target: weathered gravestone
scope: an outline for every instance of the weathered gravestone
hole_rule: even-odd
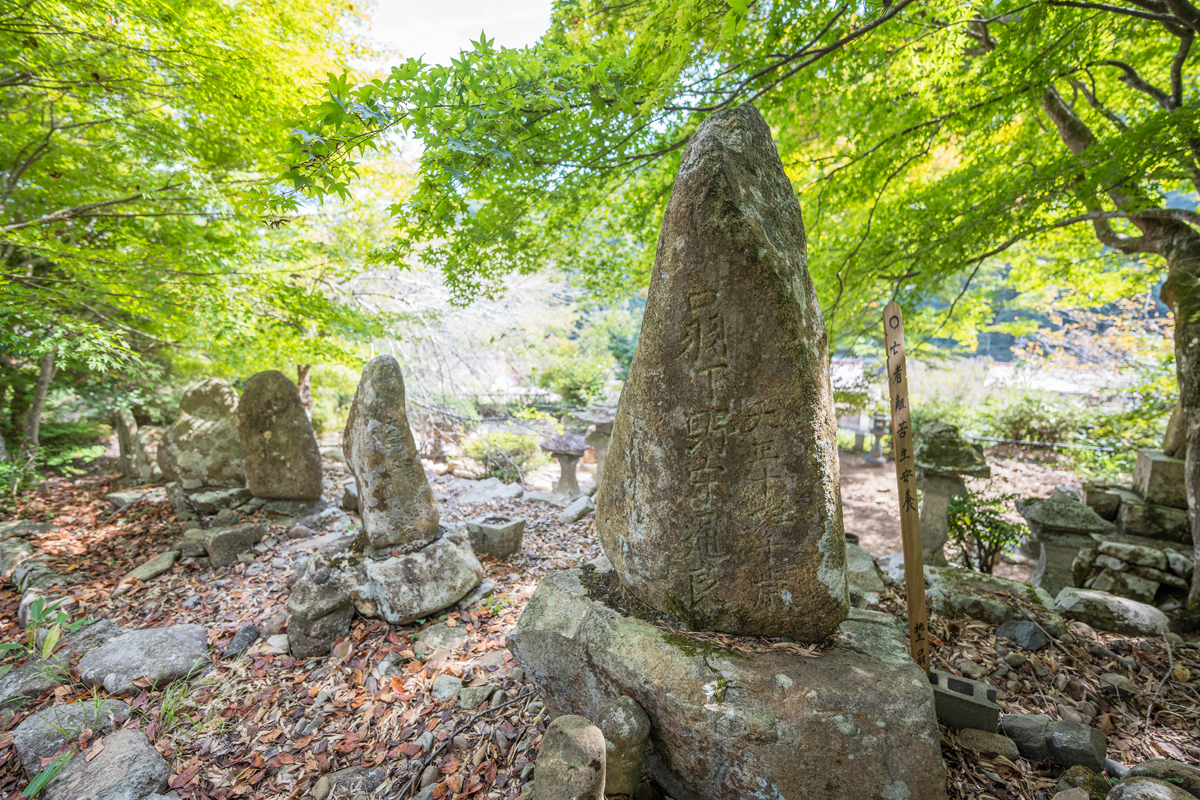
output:
[[[823,320],[807,268],[806,242],[800,209],[765,122],[751,106],[711,116],[692,138],[675,183],[661,232],[639,345],[619,402],[595,516],[601,542],[622,582],[640,599],[658,610],[676,614],[693,629],[820,639],[833,632],[849,610],[834,417]]]
[[[164,434],[164,430],[154,426],[143,426],[138,429],[134,442],[134,469],[142,481],[147,482],[158,480],[163,476],[157,459],[158,449]]]
[[[239,433],[245,458],[246,479],[251,492],[255,497],[286,500],[319,500],[322,495],[322,469],[319,449],[296,385],[281,372],[273,370],[255,374],[246,382],[237,415]]]
[[[650,746],[643,766],[670,796],[712,800],[731,798],[946,798],[946,788],[932,688],[891,615],[848,609],[846,563],[823,323],[807,274],[800,212],[762,116],[750,105],[715,113],[702,124],[687,146],[666,215],[638,352],[620,401],[596,513],[606,557],[582,569],[547,574],[506,640],[551,712],[601,720],[606,702],[626,695],[645,711],[650,723]],[[743,638],[744,648],[726,649],[679,627],[816,640],[837,633],[813,658]]]
[[[369,361],[359,383],[343,436],[345,457],[356,480],[358,509],[369,546],[379,548],[416,543],[426,544],[437,535],[439,514],[432,492],[425,475],[406,414],[404,385],[400,367],[394,357],[386,354]]]
[[[180,401],[180,416],[165,432],[157,450],[157,458],[162,474],[167,480],[176,481],[183,490],[241,487],[245,485],[244,461],[237,428],[238,397],[235,389],[227,382],[218,378],[209,378],[189,388]]]

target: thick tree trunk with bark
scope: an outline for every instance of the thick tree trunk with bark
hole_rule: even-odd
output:
[[[51,382],[56,371],[57,346],[42,356],[39,363],[39,376],[36,386],[33,401],[29,409],[26,425],[26,435],[22,450],[23,459],[31,464],[35,460],[39,449],[39,441],[40,419]]]
[[[297,385],[300,397],[307,416],[311,423],[313,408],[313,402],[311,392],[311,385],[310,374],[312,365],[308,364],[302,364],[298,366],[298,376]]]
[[[1140,193],[1137,175],[1108,188],[1107,198],[1117,210],[1127,212],[1129,222],[1141,232],[1139,237],[1116,232],[1105,218],[1093,220],[1095,235],[1105,245],[1125,254],[1141,253],[1156,254],[1165,259],[1169,273],[1161,295],[1175,315],[1175,352],[1182,415],[1187,437],[1185,476],[1194,553],[1196,561],[1184,626],[1200,629],[1200,232],[1183,221],[1149,215],[1158,209],[1147,208],[1147,198]],[[1095,143],[1095,135],[1052,85],[1045,90],[1041,108],[1055,125],[1064,143],[1075,155],[1081,154]],[[1090,211],[1098,211],[1101,197],[1086,198]]]

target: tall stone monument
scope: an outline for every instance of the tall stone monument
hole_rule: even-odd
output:
[[[700,126],[684,154],[660,238],[640,344],[618,407],[597,510],[599,532],[607,557],[584,568],[546,574],[506,640],[551,712],[599,720],[608,701],[627,696],[643,710],[650,723],[650,744],[643,766],[669,796],[711,800],[731,798],[945,799],[946,783],[931,687],[924,671],[912,660],[896,620],[888,614],[848,608],[846,566],[824,328],[805,264],[805,242],[799,209],[764,120],[752,106],[717,111]],[[742,638],[743,647],[726,649],[662,624],[814,641],[830,637],[813,658],[758,639]]]
[[[327,653],[335,639],[347,634],[353,614],[384,619],[391,624],[404,625],[452,605],[478,586],[484,573],[465,531],[440,525],[436,502],[424,472],[406,414],[404,385],[400,365],[390,356],[379,356],[368,363],[360,380],[343,436],[345,455],[355,476],[364,531],[327,545],[311,558],[308,568],[293,586],[289,602],[289,644],[293,656],[306,657]]]
[[[425,475],[407,417],[405,390],[400,366],[394,357],[385,354],[370,361],[364,370],[347,422],[343,438],[346,459],[355,478],[358,491],[358,504],[369,546],[379,548],[416,543],[426,544],[437,535],[439,514],[432,492]]]
[[[596,513],[600,542],[624,585],[644,603],[684,620],[691,629],[820,639],[833,632],[849,610],[832,394],[823,319],[809,274],[802,214],[765,122],[752,106],[712,115],[694,135],[683,158],[662,227],[639,344],[619,402]]]
[[[282,372],[272,370],[255,374],[247,381],[237,412],[238,431],[244,455],[247,484],[254,497],[287,500],[319,500],[322,496],[322,468],[319,449],[296,385]]]

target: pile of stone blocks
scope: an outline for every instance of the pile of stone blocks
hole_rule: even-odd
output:
[[[1093,547],[1081,549],[1075,560],[1075,581],[1077,586],[1105,592],[1170,610],[1179,607],[1189,591],[1194,567],[1194,560],[1170,546],[1157,547],[1116,541],[1103,541]]]
[[[1188,514],[1184,460],[1166,455],[1163,451],[1144,449],[1138,451],[1132,488],[1100,485],[1089,485],[1084,487],[1083,501],[1101,517],[1115,522],[1117,530],[1123,535],[1149,538],[1190,545],[1191,535]]]

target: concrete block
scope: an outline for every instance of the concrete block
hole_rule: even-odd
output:
[[[937,717],[947,725],[959,729],[975,729],[993,733],[997,733],[999,720],[999,709],[996,703],[996,688],[984,683],[955,675],[941,670],[933,669],[930,673],[930,681],[933,686]]]

